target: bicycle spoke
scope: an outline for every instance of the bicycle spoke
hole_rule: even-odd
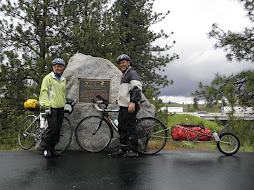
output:
[[[40,121],[36,120],[36,116],[27,116],[22,122],[22,124],[21,124],[18,136],[18,141],[21,148],[26,150],[31,148],[34,144],[35,143],[36,133],[39,126],[39,122]]]
[[[99,116],[89,116],[91,117],[84,118],[78,125],[76,129],[75,134],[77,142],[81,148],[89,152],[99,152],[105,149],[109,144],[113,136],[113,132],[111,127],[109,123],[105,120],[101,120]]]
[[[165,126],[158,120],[154,118],[142,118],[138,123],[137,127],[139,139],[139,151],[144,154],[154,154],[160,151],[164,147],[167,140],[167,132]]]
[[[230,155],[234,154],[239,150],[240,146],[240,142],[236,136],[230,133],[224,133],[220,135],[220,141],[217,142],[217,146],[220,152],[224,153],[222,154]]]

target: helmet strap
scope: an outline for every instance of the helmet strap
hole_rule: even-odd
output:
[[[55,73],[57,72],[53,69],[54,74],[58,76],[59,77],[61,77],[62,73],[61,74]]]
[[[130,64],[129,64],[126,70],[122,71],[123,75],[122,73],[122,78],[125,74],[130,68],[131,67]]]

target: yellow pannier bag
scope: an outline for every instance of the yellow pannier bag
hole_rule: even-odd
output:
[[[24,102],[24,106],[25,110],[29,110],[33,111],[38,109],[40,107],[35,103],[39,103],[39,101],[35,99],[28,99],[28,100]]]

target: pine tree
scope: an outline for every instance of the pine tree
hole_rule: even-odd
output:
[[[23,105],[23,102],[25,98],[26,85],[28,81],[26,81],[26,76],[25,78],[26,73],[24,67],[18,58],[18,55],[11,52],[5,52],[5,53],[7,60],[6,64],[1,64],[0,67],[1,72],[0,79],[0,90],[1,98],[0,96],[1,107],[10,109],[11,108],[15,108],[22,109]]]
[[[27,78],[32,80],[38,85],[40,85],[43,77],[48,73],[51,68],[50,61],[54,55],[58,54],[59,48],[57,43],[60,31],[61,31],[61,25],[56,18],[59,12],[58,8],[57,3],[49,0],[44,0],[40,1],[34,0],[20,0],[16,3],[11,3],[11,1],[7,0],[7,4],[1,4],[0,11],[7,17],[11,20],[1,20],[0,25],[2,35],[1,38],[5,43],[2,49],[14,52],[19,55],[20,62],[24,69],[30,70],[25,74],[27,74]],[[38,94],[39,89],[37,89]]]
[[[7,0],[7,3],[0,2],[0,10],[8,19],[0,20],[0,37],[2,44],[0,53],[2,58],[4,57],[5,51],[12,52],[19,55],[18,58],[26,74],[24,80],[32,81],[33,86],[30,86],[31,91],[30,96],[37,95],[38,97],[41,82],[44,76],[52,70],[52,66],[51,61],[56,57],[61,57],[67,62],[70,56],[77,52],[88,54],[95,56],[101,56],[102,45],[100,44],[102,36],[100,31],[101,25],[101,19],[104,6],[107,2],[104,0],[33,0],[20,0],[16,3],[11,3],[11,1]],[[2,64],[9,64],[6,60],[2,60]],[[6,70],[7,74],[10,71]]]
[[[156,33],[150,30],[150,27],[165,18],[169,12],[163,16],[161,13],[153,13],[152,10],[154,0],[116,0],[111,9],[112,13],[113,21],[112,26],[113,24],[114,41],[112,42],[114,46],[114,51],[112,51],[112,57],[115,58],[119,55],[124,53],[129,55],[131,58],[131,65],[133,65],[140,75],[144,86],[144,91],[149,88],[153,88],[157,90],[161,87],[166,87],[169,83],[167,76],[163,76],[159,75],[156,71],[164,68],[166,64],[172,61],[178,57],[177,55],[169,56],[168,54],[164,55],[161,54],[165,52],[171,48],[172,46],[159,47],[152,44],[155,40],[162,38],[168,38],[169,36],[162,31],[160,33]]]
[[[64,3],[62,7],[63,11],[64,18],[64,22],[66,22],[66,27],[62,30],[61,35],[61,41],[65,41],[63,45],[66,53],[73,54],[77,53],[77,52],[98,57],[105,57],[105,45],[104,34],[106,27],[104,23],[107,19],[107,13],[108,7],[107,9],[108,0],[69,0]]]
[[[209,33],[209,38],[214,38],[218,41],[217,42],[214,47],[217,48],[221,48],[225,50],[227,59],[230,61],[234,60],[232,59],[236,59],[239,61],[245,60],[254,62],[254,26],[253,27],[254,21],[254,1],[252,0],[237,0],[243,5],[249,19],[251,23],[251,25],[245,27],[244,31],[240,32],[225,31],[218,26],[218,24],[213,24],[212,29]]]
[[[198,108],[198,99],[196,98],[194,98],[193,108],[197,110]]]

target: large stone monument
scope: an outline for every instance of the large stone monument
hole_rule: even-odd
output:
[[[65,70],[63,74],[67,82],[66,97],[74,100],[76,104],[73,112],[68,116],[75,131],[78,123],[85,117],[91,115],[99,115],[97,111],[93,107],[93,105],[90,99],[99,94],[110,102],[109,108],[114,109],[119,109],[119,106],[114,103],[115,98],[117,98],[118,90],[120,83],[122,73],[115,65],[108,60],[78,53],[71,57]],[[154,106],[152,106],[142,93],[142,99],[147,101],[142,104],[142,108],[138,114],[139,117],[148,116],[154,116],[155,112]],[[119,144],[119,136],[116,131],[114,131],[113,138],[108,149],[114,150],[118,148]],[[69,150],[81,150],[76,141],[74,134],[72,140]],[[117,114],[110,114],[115,118],[117,118]]]

